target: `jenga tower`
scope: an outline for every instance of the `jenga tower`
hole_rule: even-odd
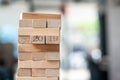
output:
[[[19,22],[19,27],[18,34],[19,32],[18,47],[19,51],[18,63],[18,67],[16,80],[59,80],[59,76],[60,58],[60,32],[61,20],[61,16],[57,14],[42,14],[28,13],[24,13],[22,14],[22,18]]]

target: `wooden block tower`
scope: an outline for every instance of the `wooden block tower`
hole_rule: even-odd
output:
[[[18,62],[18,67],[16,80],[59,80],[59,76],[60,58],[60,32],[61,20],[61,16],[57,14],[46,14],[28,13],[24,13],[22,14],[22,18],[19,22],[19,27],[18,34],[19,32],[18,47],[19,51]]]

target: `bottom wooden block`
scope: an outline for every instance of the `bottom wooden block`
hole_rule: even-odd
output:
[[[59,80],[59,78],[57,77],[16,77],[16,80]]]
[[[16,80],[33,80],[33,78],[31,77],[16,77]]]

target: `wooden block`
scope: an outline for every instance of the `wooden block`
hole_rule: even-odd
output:
[[[18,42],[21,44],[30,44],[31,43],[30,40],[30,36],[19,36],[18,38]]]
[[[32,27],[32,19],[25,19],[23,20],[19,20],[19,26],[20,28],[27,27]]]
[[[45,37],[43,36],[30,36],[30,40],[32,44],[45,44]]]
[[[35,35],[44,36],[59,36],[60,30],[60,28],[38,28],[40,29],[32,28],[19,28],[18,31],[19,35],[22,36],[32,35],[37,36]]]
[[[60,27],[61,25],[61,20],[59,19],[48,19],[47,22],[47,27],[49,28],[56,27]]]
[[[49,52],[47,51],[54,52],[59,52],[59,45],[57,44],[51,45],[53,44],[46,45],[42,44],[44,45],[40,45],[34,44],[35,45],[29,44],[19,44],[18,47],[19,45],[18,49],[19,47],[19,52]]]
[[[59,68],[59,66],[60,62],[58,61],[33,61],[29,60],[31,61],[18,61],[18,68]]]
[[[19,53],[18,60],[23,61],[28,60],[32,60],[32,53]]]
[[[59,80],[58,77],[33,77],[33,80]]]
[[[45,28],[46,26],[46,20],[44,19],[33,19],[33,27],[36,28]]]
[[[28,68],[27,69],[21,68],[17,70],[19,71],[18,72],[17,75],[20,76],[32,76],[32,69]]]
[[[61,19],[61,15],[59,14],[45,14],[33,13],[23,13],[22,15],[22,19]]]
[[[58,52],[47,52],[46,55],[46,59],[49,60],[60,60],[60,53]]]
[[[35,80],[31,77],[16,77],[16,80]]]
[[[36,61],[45,60],[46,58],[44,57],[46,57],[44,52],[35,52],[33,53],[32,54],[32,60]]]
[[[58,77],[59,75],[59,69],[46,69],[45,71],[45,75],[48,77]]]
[[[45,77],[45,69],[32,69],[32,76],[35,77]]]
[[[26,61],[18,61],[18,68],[32,68],[32,61],[30,60]]]
[[[32,68],[59,68],[59,61],[33,61],[32,66]]]
[[[60,43],[60,39],[59,36],[46,36],[46,44],[59,44]]]
[[[16,80],[59,80],[58,77],[17,77]]]

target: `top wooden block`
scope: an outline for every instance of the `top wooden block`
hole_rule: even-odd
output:
[[[32,13],[23,13],[22,15],[22,19],[61,19],[61,15],[59,14],[44,14]]]

